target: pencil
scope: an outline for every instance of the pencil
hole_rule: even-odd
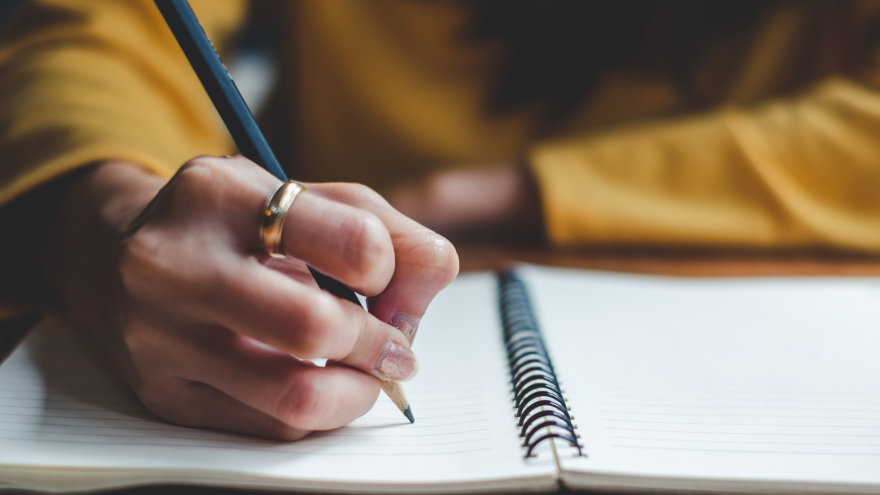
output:
[[[245,156],[264,168],[281,181],[288,181],[287,176],[258,126],[251,112],[187,1],[183,0],[154,0],[165,20],[217,110],[240,152]],[[360,305],[360,301],[351,289],[340,282],[309,267],[310,271],[318,286],[336,296]],[[414,422],[412,411],[399,382],[382,381],[382,389],[410,422]]]

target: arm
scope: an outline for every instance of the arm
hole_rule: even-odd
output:
[[[538,147],[532,155],[532,164],[545,200],[548,237],[560,244],[592,242],[717,247],[817,247],[880,251],[880,201],[874,192],[880,183],[880,168],[876,165],[880,150],[880,115],[877,111],[880,96],[869,86],[847,79],[837,78],[824,81],[802,95],[771,101],[749,108],[727,108],[696,116],[623,129],[595,137]]]
[[[41,2],[24,15],[10,44],[0,52],[0,87],[16,97],[2,100],[0,123],[16,131],[2,134],[0,150],[5,159],[0,177],[3,211],[39,221],[41,236],[25,237],[26,230],[12,232],[25,251],[41,252],[20,281],[42,280],[73,322],[97,338],[143,403],[161,417],[183,424],[224,429],[283,439],[297,438],[312,430],[337,427],[362,414],[377,397],[378,379],[406,379],[415,372],[415,359],[408,347],[428,302],[457,272],[457,257],[448,242],[397,213],[371,191],[357,185],[313,185],[298,198],[285,227],[284,261],[269,260],[258,241],[257,224],[265,199],[278,182],[254,164],[241,158],[187,158],[203,152],[224,153],[228,143],[208,100],[150,2],[112,2],[69,5],[65,2]],[[305,270],[306,262],[369,296],[370,314],[319,290]],[[208,26],[224,27],[229,19],[213,14],[202,18]],[[299,358],[329,358],[327,368],[313,367]],[[27,212],[29,197],[44,210]]]
[[[0,205],[5,204],[33,188],[80,167],[109,157],[134,162],[168,179],[184,160],[201,153],[225,154],[233,150],[215,111],[153,4],[149,0],[73,2],[42,0],[24,4],[0,50],[0,90],[5,96],[0,102],[0,152],[5,158],[0,169]],[[245,13],[241,2],[203,2],[195,0],[194,7],[202,6],[204,26],[222,49]]]
[[[880,252],[880,165],[880,95],[871,84],[841,77],[825,80],[804,93],[751,106],[722,108],[690,116],[621,127],[612,131],[541,144],[528,153],[529,170],[508,165],[486,170],[444,172],[390,194],[393,205],[443,232],[488,232],[486,226],[514,225],[531,233],[532,239],[542,231],[551,243],[559,245],[619,244],[664,246],[774,248],[811,247]]]
[[[47,233],[48,221],[73,177],[89,165],[111,157],[136,163],[162,177],[169,178],[180,163],[200,153],[226,154],[230,147],[221,127],[214,122],[214,112],[208,100],[164,26],[160,15],[148,0],[119,2],[109,1],[74,2],[39,0],[22,4],[0,49],[0,120],[0,218],[8,229],[8,255],[0,263],[5,275],[0,286],[0,318],[31,309],[47,299],[46,288],[38,275],[38,262]],[[204,27],[224,45],[244,13],[240,2],[229,1],[211,8]]]

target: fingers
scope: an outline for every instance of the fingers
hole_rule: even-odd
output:
[[[416,359],[403,335],[392,327],[380,321],[359,307],[291,279],[287,276],[251,260],[244,260],[238,263],[229,259],[221,269],[221,273],[211,278],[212,285],[200,290],[205,296],[199,304],[200,318],[211,318],[222,326],[270,345],[291,355],[305,359],[324,358],[345,363],[385,380],[407,380],[417,372]],[[212,290],[213,285],[222,285],[224,290]]]
[[[351,369],[337,366],[321,368],[291,364],[287,372],[275,375],[253,373],[265,369],[260,366],[232,366],[222,363],[218,356],[198,356],[198,362],[204,365],[196,370],[224,368],[228,372],[215,374],[200,373],[214,385],[190,379],[173,379],[166,382],[152,384],[139,390],[139,399],[154,413],[172,422],[187,426],[233,431],[280,440],[296,440],[315,430],[327,430],[345,425],[367,412],[378,396],[379,382]],[[232,379],[221,380],[217,378],[230,375],[230,371],[238,371]],[[189,363],[197,362],[190,355]]]
[[[393,244],[395,265],[394,273],[390,281],[381,293],[369,300],[370,312],[382,321],[387,322],[400,330],[412,342],[420,320],[430,302],[442,288],[449,284],[458,273],[458,258],[454,248],[445,238],[425,228],[398,212],[376,193],[369,189],[348,184],[323,184],[311,186],[315,193],[375,214],[388,230]]]
[[[237,372],[231,379],[218,380],[222,373],[203,373],[205,378],[217,390],[297,430],[324,430],[343,426],[366,413],[374,404],[380,389],[379,381],[354,369],[342,366],[316,367],[297,362],[289,357],[274,367],[260,366],[260,353],[242,353],[239,348],[228,356],[219,355],[209,356],[204,363],[204,369],[211,370],[221,367]],[[239,362],[232,364],[223,357],[237,356]]]
[[[324,358],[341,361],[384,379],[404,380],[415,374],[416,362],[403,335],[352,304],[315,289],[312,280],[286,266],[278,271],[260,264],[267,256],[255,256],[248,244],[257,243],[258,219],[265,200],[278,182],[243,159],[201,158],[190,162],[169,184],[165,192],[169,214],[143,227],[129,242],[121,273],[127,288],[154,303],[157,308],[175,309],[194,321],[214,322],[303,359]],[[288,228],[294,237],[286,242],[307,261],[312,264],[312,258],[338,262],[324,271],[352,285],[350,270],[373,279],[374,291],[384,289],[395,265],[395,250],[390,241],[391,235],[378,216],[366,210],[305,191],[292,207]],[[360,268],[350,258],[333,252],[334,237],[346,237],[344,225],[374,225],[377,235],[348,235],[355,252],[377,253],[387,275],[370,275],[373,271]],[[228,161],[241,164],[230,168]],[[240,212],[250,208],[248,216]]]
[[[454,238],[473,240],[511,240],[519,243],[540,241],[543,234],[543,215],[538,186],[532,173],[526,166],[509,163],[503,163],[472,167],[458,168],[437,172],[422,179],[402,184],[387,193],[389,201],[402,212],[420,222]]]
[[[334,201],[313,193],[308,188],[297,199],[287,216],[283,239],[283,249],[286,254],[306,261],[316,269],[342,281],[351,288],[365,295],[377,294],[385,288],[394,273],[395,261],[391,235],[380,219],[371,212]]]
[[[294,439],[308,431],[338,427],[348,423],[365,413],[374,403],[379,391],[379,380],[351,368],[338,365],[320,367],[296,359],[274,348],[214,325],[196,325],[172,327],[157,327],[140,318],[129,332],[129,344],[137,357],[135,361],[144,379],[135,387],[139,397],[148,408],[168,419],[181,424],[246,432],[276,438]]]
[[[309,430],[293,427],[284,423],[280,420],[255,409],[211,387],[199,382],[179,381],[160,388],[142,390],[139,397],[144,405],[155,414],[170,422],[184,426],[229,431],[278,440],[296,441],[308,434]]]
[[[304,260],[317,269],[341,280],[354,289],[365,294],[379,293],[386,286],[394,271],[394,252],[388,230],[374,213],[316,195],[307,190],[299,194],[289,208],[282,231],[282,251],[288,256]],[[185,211],[198,216],[198,226],[190,227],[189,234],[195,229],[211,231],[213,243],[219,238],[218,225],[226,230],[234,248],[245,254],[265,255],[259,232],[260,216],[264,210],[267,199],[279,184],[278,180],[246,158],[198,157],[185,164],[168,185],[177,194],[164,193],[171,195],[175,214]]]
[[[370,188],[353,184],[307,184],[308,189],[297,197],[286,218],[282,240],[284,253],[300,259],[369,297],[370,311],[380,319],[399,329],[412,342],[420,320],[433,297],[454,278],[458,271],[458,259],[454,248],[446,239],[423,227],[398,212]],[[239,200],[241,211],[262,211],[267,197],[277,185],[278,181],[239,157],[242,166],[235,173],[256,175],[260,177],[238,179],[249,184]],[[240,238],[256,238],[247,233],[254,231],[256,220],[251,217],[242,221]],[[249,249],[262,250],[261,245]]]
[[[414,339],[421,319],[430,303],[440,290],[447,286],[454,278],[458,271],[458,259],[454,249],[446,240],[435,239],[431,233],[423,242],[419,242],[418,236],[403,237],[398,244],[397,268],[391,281],[382,293],[369,301],[370,311],[379,319],[387,322],[402,332],[411,344]]]

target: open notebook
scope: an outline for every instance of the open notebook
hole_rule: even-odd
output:
[[[186,483],[339,492],[551,491],[559,487],[713,491],[880,492],[880,280],[872,278],[784,278],[690,279],[602,273],[526,266],[503,278],[505,309],[499,312],[499,279],[490,273],[464,274],[439,296],[422,323],[415,349],[421,360],[421,374],[406,386],[417,420],[411,426],[384,396],[368,414],[347,427],[288,444],[168,425],[151,417],[61,321],[45,320],[0,368],[0,487],[69,491],[155,483]],[[551,374],[556,375],[567,408],[559,409]],[[519,280],[530,294],[535,313],[527,312]],[[527,441],[514,412],[524,411]],[[537,341],[531,320],[538,322],[544,345]],[[577,436],[569,437],[569,419]],[[512,387],[511,367],[518,376]]]

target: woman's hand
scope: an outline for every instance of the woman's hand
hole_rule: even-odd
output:
[[[508,164],[480,167],[454,168],[436,173],[421,180],[405,184],[389,191],[386,196],[392,205],[406,215],[434,230],[455,240],[498,240],[524,242],[539,242],[544,239],[543,216],[537,185],[530,171],[525,167]]]
[[[425,309],[437,292],[455,278],[459,259],[449,242],[399,213],[373,191],[355,184],[309,184],[291,207],[285,222],[282,248],[287,258],[270,258],[265,252],[258,233],[260,215],[278,180],[245,158],[200,157],[189,161],[167,184],[134,164],[118,162],[102,163],[77,180],[61,204],[46,260],[47,279],[77,325],[89,329],[106,347],[119,370],[148,409],[174,423],[243,432],[272,438],[297,439],[311,431],[342,426],[366,412],[376,400],[380,379],[406,380],[416,372],[416,360],[409,347]],[[306,267],[306,263],[367,296],[369,312],[318,289]],[[328,358],[327,367],[317,367],[306,359]]]

